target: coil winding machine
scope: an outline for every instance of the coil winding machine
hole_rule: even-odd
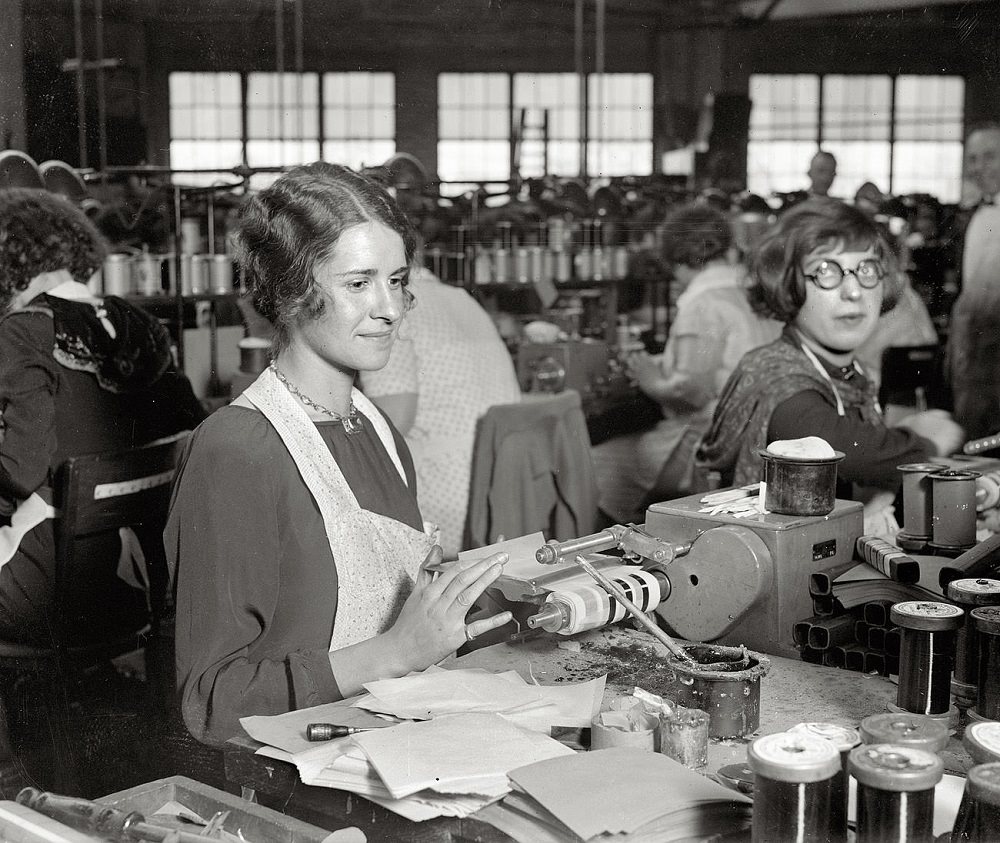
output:
[[[536,551],[537,566],[527,574],[501,575],[488,592],[493,602],[512,612],[517,628],[511,638],[522,638],[542,628],[566,634],[615,622],[625,614],[612,599],[590,599],[586,590],[595,583],[572,561],[579,553],[619,584],[644,611],[655,611],[670,631],[686,640],[745,646],[758,652],[795,658],[799,655],[792,639],[793,623],[813,614],[809,585],[809,575],[823,570],[848,568],[852,562],[856,540],[863,533],[862,504],[838,499],[832,511],[826,516],[792,516],[761,512],[742,517],[704,512],[700,494],[650,505],[644,525],[616,525],[591,535],[563,542],[550,542]],[[619,551],[623,556],[609,555],[604,551]]]

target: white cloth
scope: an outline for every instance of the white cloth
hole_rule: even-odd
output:
[[[329,647],[334,650],[368,639],[388,629],[412,588],[419,567],[432,545],[430,537],[396,520],[362,509],[329,449],[306,412],[268,367],[235,403],[250,403],[265,415],[278,433],[293,459],[323,518],[330,549],[337,567],[338,587],[337,611]],[[372,425],[404,480],[405,476],[390,429],[377,408],[356,389],[352,391],[352,401]]]
[[[0,569],[4,566],[15,554],[24,535],[47,519],[55,517],[55,510],[38,493],[34,493],[20,503],[11,517],[11,524],[0,528]]]
[[[461,548],[469,496],[472,457],[477,422],[491,405],[520,402],[520,391],[511,357],[488,313],[463,289],[444,284],[425,268],[413,271],[410,282],[416,304],[406,315],[388,364],[379,371],[360,373],[360,387],[370,397],[409,394],[417,395],[416,417],[410,430],[404,434],[412,455],[417,478],[418,500],[423,517],[441,528],[441,544],[446,557],[454,557]]]

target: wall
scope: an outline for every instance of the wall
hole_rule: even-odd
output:
[[[26,140],[25,99],[22,56],[24,51],[22,19],[22,0],[8,0],[5,13],[0,16],[0,150],[10,148],[25,149]]]
[[[958,73],[967,76],[967,114],[970,121],[1000,116],[1000,11],[999,3],[976,3],[928,11],[749,24],[732,27],[700,26],[698,19],[672,18],[664,29],[661,4],[636,1],[609,9],[605,54],[607,71],[654,72],[654,156],[691,140],[706,93],[745,96],[750,72],[801,72]],[[397,145],[436,171],[436,74],[443,71],[572,71],[577,67],[573,3],[556,0],[442,0],[428,5],[395,0],[306,1],[302,46],[303,67],[308,70],[391,70],[397,75]],[[105,55],[125,58],[119,107],[124,123],[142,136],[149,163],[166,163],[168,132],[167,74],[172,70],[268,70],[276,68],[276,27],[271,0],[174,0],[140,4],[121,1],[106,14]],[[41,0],[18,0],[24,3],[24,49],[29,68],[26,84],[29,153],[43,155],[56,145],[70,162],[76,131],[71,79],[53,77],[51,69],[73,54],[72,4]],[[586,70],[593,70],[595,59],[593,5],[587,1],[581,59]],[[295,61],[292,12],[285,11],[284,67],[292,70]],[[154,10],[155,17],[140,18],[143,8]],[[93,30],[88,17],[87,44]]]

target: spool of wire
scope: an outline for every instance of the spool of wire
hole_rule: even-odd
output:
[[[903,534],[907,539],[925,541],[930,540],[932,533],[932,488],[928,475],[944,470],[947,466],[936,463],[911,463],[897,466],[897,470],[903,474]]]
[[[842,799],[846,818],[849,793],[848,781],[849,783],[848,760],[850,751],[861,743],[861,737],[858,730],[831,723],[821,722],[804,722],[795,725],[787,731],[791,734],[804,734],[820,738],[829,742],[840,755],[841,771],[834,778],[832,784],[834,792],[833,799]]]
[[[754,804],[751,835],[753,843],[793,840],[802,843],[818,843],[822,841],[847,841],[846,805],[835,791],[835,781],[841,770],[839,754],[831,742],[811,735],[783,732],[756,738],[748,748],[748,763],[754,774]]]
[[[887,744],[866,744],[851,751],[848,768],[857,782],[857,812],[856,843],[887,843],[891,841],[930,843],[933,839],[934,788],[943,776],[944,764],[937,755],[917,748]]]
[[[622,620],[627,614],[627,609],[595,583],[584,583],[553,591],[548,597],[545,605],[539,613],[528,618],[526,622],[530,629],[540,628],[550,632],[566,635],[600,627]],[[635,568],[629,572],[610,575],[610,579],[620,587],[631,601],[637,605],[642,612],[652,612],[658,605],[662,598],[661,579],[666,583],[665,575]]]
[[[934,753],[940,752],[947,746],[949,739],[949,731],[947,726],[939,721],[927,716],[903,712],[899,713],[886,713],[871,715],[863,719],[860,725],[861,740],[866,744],[888,744],[913,747]]]
[[[958,607],[948,603],[925,601],[909,601],[895,604],[890,609],[890,622],[900,629],[900,656],[899,679],[896,705],[900,710],[919,714],[945,716],[950,714],[950,680],[955,658],[956,634],[965,613]]]
[[[966,785],[953,828],[951,837],[951,841],[970,841],[970,843],[988,843],[997,839],[997,831],[1000,827],[1000,763],[982,763],[968,770]]]
[[[970,718],[992,721],[1000,720],[1000,607],[989,606],[973,609],[970,615],[971,621],[978,635],[979,655],[977,677],[977,694],[975,708],[970,710]]]
[[[957,630],[955,667],[951,687],[957,703],[964,708],[974,705],[976,700],[978,678],[979,636],[967,613],[964,625]],[[1000,605],[1000,580],[985,578],[952,580],[947,586],[946,596],[968,613],[977,607]]]
[[[975,545],[976,521],[976,483],[979,473],[973,471],[947,469],[929,475],[932,485],[932,535],[931,546],[950,555],[957,555]]]
[[[975,764],[982,764],[1000,762],[1000,723],[991,721],[985,722],[972,722],[967,725],[963,738],[963,744]]]

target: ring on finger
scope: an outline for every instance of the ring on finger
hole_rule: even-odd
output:
[[[456,598],[457,602],[462,605],[467,607],[471,605],[471,601],[472,602],[464,591],[458,594]]]
[[[472,631],[472,625],[467,625],[465,628],[465,634],[467,641],[471,641],[476,638],[476,633]]]

